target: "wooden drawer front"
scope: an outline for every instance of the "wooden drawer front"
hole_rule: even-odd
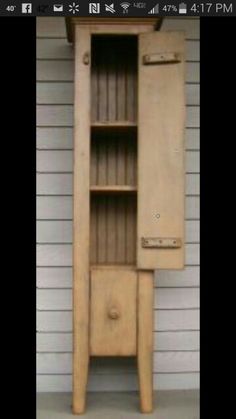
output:
[[[90,351],[91,355],[106,356],[127,356],[136,354],[136,328],[137,322],[136,317],[137,301],[137,275],[135,271],[117,268],[116,270],[110,269],[97,269],[91,270],[91,290],[90,313]]]

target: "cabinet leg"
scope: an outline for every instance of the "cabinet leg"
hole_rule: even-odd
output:
[[[75,275],[74,288],[74,302],[73,325],[73,399],[72,406],[74,414],[81,414],[85,412],[87,383],[88,379],[89,357],[89,276],[86,281],[79,281]]]
[[[137,344],[138,354],[137,352],[138,364],[139,387],[140,393],[140,408],[142,413],[147,413],[152,412],[153,406],[153,279],[154,273],[151,271],[139,272],[138,281],[138,340]]]
[[[74,355],[74,363],[73,386],[73,413],[76,414],[82,414],[85,412],[86,402],[86,395],[88,375],[88,361],[87,357],[83,360]]]

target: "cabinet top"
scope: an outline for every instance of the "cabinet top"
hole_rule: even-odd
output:
[[[134,27],[138,29],[139,26],[143,28],[144,26],[151,31],[152,30],[159,30],[161,26],[163,18],[159,17],[160,18],[151,18],[153,17],[142,18],[138,17],[138,18],[133,17],[131,18],[122,17],[118,18],[94,17],[66,17],[65,19],[66,25],[66,29],[68,42],[74,42],[74,27],[77,25],[94,25],[94,27],[105,26],[107,25],[114,26],[114,33],[116,25],[121,25],[124,29],[124,34],[127,27],[127,33],[129,33],[128,27]]]

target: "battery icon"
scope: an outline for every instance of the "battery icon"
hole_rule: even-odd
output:
[[[187,12],[187,5],[184,3],[180,3],[179,6],[179,14],[186,14]]]

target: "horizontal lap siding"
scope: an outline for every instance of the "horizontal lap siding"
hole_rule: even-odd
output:
[[[199,351],[199,331],[158,331],[154,333],[155,351],[184,351]],[[72,353],[72,341],[73,337],[71,332],[65,333],[48,332],[50,333],[38,333],[37,338],[37,343],[38,353],[48,353],[52,354],[57,353]]]
[[[55,173],[53,172],[60,173],[72,173],[73,169],[73,152],[69,150],[38,150],[37,155],[37,169],[38,173]],[[200,169],[200,158],[199,151],[195,150],[195,151],[191,150],[186,152],[186,173],[199,173]]]
[[[64,18],[37,18],[38,51],[37,70],[37,228],[37,303],[38,307],[37,318],[38,375],[37,380],[38,391],[71,391],[72,311],[71,295],[72,279],[72,179],[73,139],[73,47],[67,43],[64,22]],[[182,18],[165,18],[161,30],[185,30],[187,43],[186,83],[187,118],[186,123],[186,265],[185,271],[160,271],[155,273],[154,344],[154,388],[159,389],[179,389],[198,388],[199,384],[199,215],[199,20]],[[135,369],[128,363],[124,368],[119,362],[92,364],[88,390],[94,391],[125,390],[137,389],[137,378]]]
[[[44,82],[38,83],[37,88],[37,103],[40,104],[46,105],[50,104],[55,105],[73,105],[73,99],[74,85],[73,83],[57,82],[50,83],[50,82]],[[199,84],[186,84],[186,97],[187,105],[199,105],[200,96],[199,91]]]
[[[72,243],[72,227],[73,229],[72,221],[67,221],[49,220],[45,221],[41,220],[37,222],[37,242],[40,243],[50,244],[53,243]],[[186,243],[199,243],[199,221],[195,220],[189,220],[185,222],[186,230]]]
[[[160,373],[168,373],[189,372],[192,368],[192,372],[198,371],[199,367],[199,353],[196,351],[185,351],[187,352],[179,351],[161,351],[157,352],[154,352],[154,372],[156,371]],[[72,353],[39,353],[37,356],[37,371],[41,374],[71,374],[72,370]],[[104,359],[99,358],[91,362],[91,374],[95,373],[101,375],[116,374],[114,373],[124,374],[128,372],[135,374],[136,372],[135,364],[128,359],[127,358],[114,360],[110,358]]]
[[[37,220],[72,220],[72,196],[48,196],[42,195],[37,197]],[[186,199],[186,220],[197,220],[199,217],[199,202],[200,200],[198,196],[187,196]]]
[[[58,195],[64,195],[68,196],[72,195],[72,180],[73,176],[69,173],[37,173],[37,195],[51,195],[53,196]],[[194,173],[186,174],[186,196],[199,196],[199,174]]]
[[[73,60],[73,47],[71,44],[67,44],[64,39],[55,38],[57,39],[38,39],[37,44],[37,59],[46,60],[53,60],[51,59],[60,60]],[[199,61],[200,55],[199,42],[197,41],[188,40],[186,44],[186,48],[187,58],[188,61],[193,62]]]
[[[199,288],[173,288],[170,287],[166,288],[156,288],[154,293],[155,297],[155,301],[154,308],[161,310],[170,310],[174,308],[179,310],[180,309],[199,308]],[[59,311],[62,310],[72,310],[72,296],[71,289],[37,289],[37,300],[38,310],[44,311],[51,310]]]
[[[199,266],[187,266],[184,271],[167,271],[165,270],[156,272],[155,277],[155,287],[163,288],[167,288],[169,287],[173,288],[180,287],[180,288],[197,287],[199,286]],[[72,289],[72,267],[37,267],[37,287],[40,289],[61,289],[59,288]]]
[[[73,150],[73,127],[46,127],[37,127],[37,150]],[[200,145],[199,136],[200,132],[199,128],[187,128],[185,133],[186,143],[186,150],[199,150]]]
[[[167,310],[155,310],[154,313],[155,321],[155,325],[154,330],[164,332],[171,331],[169,332],[178,331],[199,331],[199,309],[189,309],[183,310],[175,309]],[[39,333],[70,332],[72,331],[72,313],[70,310],[62,311],[54,311],[47,310],[43,311],[37,311],[37,330]]]
[[[72,244],[37,244],[37,262],[38,266],[53,266],[51,267],[58,266],[72,266]],[[199,265],[199,244],[186,244],[186,266],[193,265]]]
[[[67,127],[73,127],[73,105],[41,105],[43,104],[37,106],[37,116],[36,114],[37,122],[37,126],[48,127],[60,127],[58,126]],[[186,128],[199,128],[199,106],[194,106],[187,106]]]
[[[138,390],[138,382],[136,374],[113,374],[109,373],[109,378],[96,374],[90,375],[88,385],[88,391],[121,391]],[[189,389],[199,389],[199,372],[190,372],[188,373],[164,373],[154,374],[153,378],[154,384],[154,388],[158,390]],[[37,388],[39,392],[72,392],[72,378],[71,374],[38,374],[37,379]]]
[[[50,82],[54,83],[59,82],[63,82],[72,83],[74,79],[73,72],[73,61],[64,59],[63,58],[59,60],[53,59],[50,60],[46,58],[44,59],[37,59],[37,80],[39,83],[46,82]],[[198,83],[200,74],[199,67],[199,63],[195,62],[187,61],[186,66],[186,85],[194,83]]]

